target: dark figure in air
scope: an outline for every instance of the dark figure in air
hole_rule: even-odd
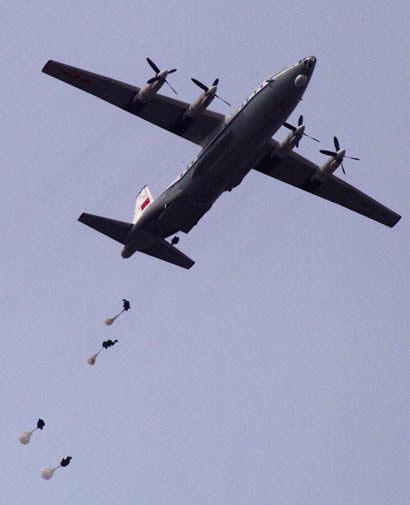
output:
[[[38,419],[37,426],[38,429],[43,430],[43,429],[45,425],[45,424],[44,420],[40,419]]]
[[[72,458],[73,457],[66,457],[61,460],[60,465],[61,467],[65,467],[69,465]]]
[[[103,348],[107,349],[112,346],[114,345],[116,345],[114,344],[118,342],[118,339],[117,339],[113,341],[109,339],[109,340],[104,341],[102,345],[103,347]]]
[[[126,312],[127,311],[130,309],[130,302],[128,300],[124,299],[123,300],[123,308]]]

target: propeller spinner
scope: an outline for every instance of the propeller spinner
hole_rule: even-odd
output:
[[[294,132],[295,136],[299,138],[298,139],[296,143],[296,147],[300,146],[299,145],[299,142],[302,136],[305,136],[317,142],[321,142],[319,140],[305,133],[305,126],[303,123],[303,115],[300,115],[298,119],[298,127],[294,126],[289,123],[285,122],[283,126],[290,130]]]
[[[218,77],[215,79],[212,85],[208,87],[200,81],[194,78],[190,79],[199,87],[203,90],[204,90],[206,95],[212,95],[214,96],[226,104],[226,105],[231,106],[231,104],[226,101],[218,95],[216,93],[217,88],[219,81]]]
[[[334,136],[334,144],[336,151],[336,152],[328,150],[320,150],[321,153],[326,155],[328,156],[332,156],[335,160],[339,161],[343,172],[346,176],[345,168],[344,170],[343,162],[344,158],[359,161],[360,159],[356,157],[348,156],[346,156],[346,150],[344,149],[340,149],[340,144],[336,136]]]
[[[148,84],[151,84],[155,82],[160,81],[165,82],[172,90],[176,95],[177,93],[175,89],[174,89],[168,81],[167,78],[168,75],[174,73],[178,69],[164,70],[161,71],[157,65],[149,58],[147,57],[146,59],[151,68],[153,69],[156,74],[156,75],[147,81]]]

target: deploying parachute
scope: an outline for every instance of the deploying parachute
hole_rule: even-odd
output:
[[[42,469],[41,472],[41,477],[46,480],[50,480],[57,469],[61,467],[65,467],[69,465],[72,458],[71,456],[67,456],[67,457],[62,459],[59,465],[55,467],[47,467]]]
[[[111,318],[107,318],[105,321],[106,326],[107,325],[111,325],[123,312],[127,311],[131,308],[129,300],[123,299],[123,309],[117,314]]]
[[[31,435],[38,429],[43,430],[45,424],[44,420],[40,419],[38,419],[37,424],[35,429],[21,433],[18,438],[21,444],[26,445],[30,442]]]
[[[98,356],[103,349],[108,349],[108,348],[113,346],[114,345],[118,342],[118,339],[114,340],[114,341],[110,339],[103,342],[102,345],[101,349],[97,352],[91,355],[87,360],[87,361],[90,365],[94,365]]]

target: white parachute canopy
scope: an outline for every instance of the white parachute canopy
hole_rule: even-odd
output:
[[[21,444],[26,445],[30,442],[31,435],[32,435],[35,430],[31,430],[33,431],[24,432],[20,434],[18,438]]]
[[[97,358],[101,351],[101,350],[96,353],[92,354],[87,360],[88,364],[93,365],[95,364]]]
[[[105,324],[108,325],[112,325],[115,320],[121,315],[123,311],[122,311],[116,315],[115,316],[111,318],[107,318],[105,321]]]
[[[47,480],[51,479],[54,473],[59,466],[53,468],[47,467],[42,469],[41,472],[41,477],[46,480]]]

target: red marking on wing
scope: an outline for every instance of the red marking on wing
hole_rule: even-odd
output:
[[[147,197],[141,205],[141,210],[142,212],[149,203],[150,203],[150,199]]]
[[[85,84],[90,85],[91,83],[91,81],[81,76],[81,74],[77,72],[78,73],[72,73],[68,71],[63,71],[62,74],[75,80],[78,80],[84,83]]]

